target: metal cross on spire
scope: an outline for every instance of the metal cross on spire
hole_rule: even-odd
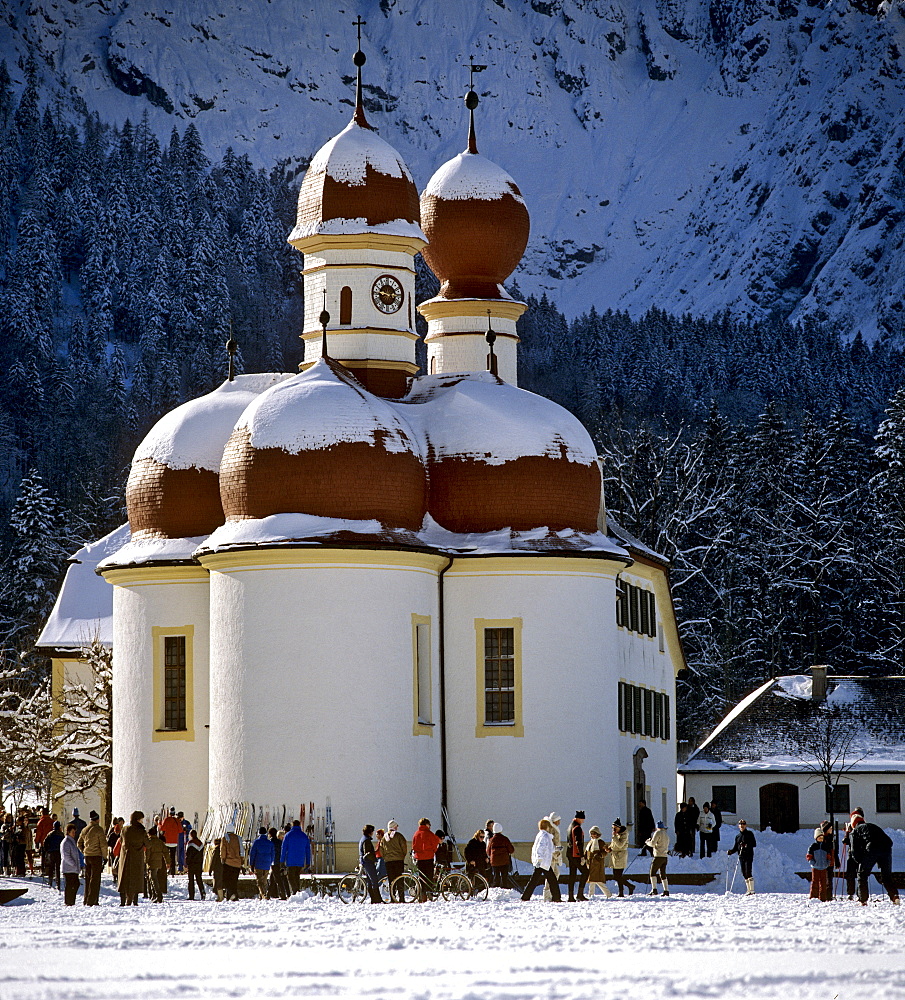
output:
[[[366,57],[361,48],[361,29],[367,23],[359,16],[353,24],[357,30],[358,47],[353,57],[353,62],[357,70],[355,109],[353,119],[360,127],[371,128],[365,117],[363,105],[362,67],[366,62]]]
[[[469,65],[469,89],[465,96],[465,104],[469,111],[468,152],[474,154],[478,153],[476,140],[474,112],[479,103],[479,98],[474,89],[474,74],[482,72],[487,69],[486,65],[476,64],[472,56]]]

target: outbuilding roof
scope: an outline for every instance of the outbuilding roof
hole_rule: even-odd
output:
[[[905,771],[905,676],[829,676],[825,698],[812,698],[812,677],[808,675],[788,675],[771,679],[753,690],[733,708],[679,768],[682,773],[705,771],[766,772],[803,772],[811,770],[803,762],[800,733],[820,731],[821,722],[831,712],[842,724],[842,730],[854,735],[844,761],[846,771]]]

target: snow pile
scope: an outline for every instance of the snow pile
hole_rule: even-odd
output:
[[[508,194],[524,205],[524,200],[513,178],[503,169],[482,155],[463,152],[439,168],[430,179],[423,192],[423,197],[434,196],[442,200],[497,200]]]
[[[366,168],[371,167],[375,172],[391,177],[412,180],[411,175],[397,151],[384,140],[374,130],[364,128],[352,121],[337,135],[323,146],[312,159],[309,169],[309,176],[324,174],[339,183],[359,187],[366,183]]]
[[[156,562],[181,563],[192,562],[193,553],[204,540],[205,536],[196,536],[185,538],[165,538],[151,537],[131,540],[98,564],[98,572],[109,569],[145,565]]]
[[[418,447],[390,404],[360,388],[351,376],[344,375],[336,364],[320,359],[310,368],[273,387],[253,400],[237,422],[236,429],[248,429],[252,447],[257,449],[276,448],[295,454],[311,450],[326,449],[342,443],[363,442],[393,453],[410,452],[419,454]]]
[[[574,415],[551,400],[503,382],[488,372],[474,374],[425,376],[415,381],[409,394],[399,403],[392,404],[405,418],[436,458],[453,457],[475,458],[489,465],[501,465],[524,456],[541,456],[588,465],[596,463],[596,449],[586,429]]]
[[[210,393],[182,404],[164,415],[150,431],[136,450],[133,461],[150,458],[174,470],[195,468],[219,472],[223,450],[237,419],[257,395],[290,376],[281,373],[239,375],[231,382],[227,381]]]
[[[381,523],[375,520],[350,520],[299,513],[282,513],[258,519],[245,519],[228,521],[213,532],[198,550],[198,554],[237,547],[276,544],[287,541],[310,541],[315,544],[317,539],[342,533],[348,535],[381,536],[387,534]]]

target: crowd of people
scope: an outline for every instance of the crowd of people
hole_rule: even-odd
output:
[[[133,812],[128,823],[118,816],[105,831],[93,809],[86,823],[75,808],[66,827],[48,808],[22,809],[16,814],[0,814],[0,870],[9,875],[35,874],[38,866],[50,885],[63,890],[65,905],[74,905],[84,877],[84,906],[98,905],[103,871],[108,864],[123,906],[136,905],[141,896],[161,903],[168,893],[168,879],[176,874],[188,876],[188,899],[206,899],[203,871],[211,875],[214,895],[220,901],[237,899],[239,874],[251,871],[260,899],[286,899],[300,891],[302,874],[312,869],[312,844],[298,819],[281,828],[261,826],[248,851],[232,825],[207,848],[184,814],[172,808],[146,825],[142,811]],[[587,901],[597,892],[610,899],[609,877],[622,897],[635,891],[635,884],[625,877],[629,855],[628,829],[617,816],[606,839],[596,824],[584,832],[585,812],[578,810],[562,840],[560,816],[554,812],[540,819],[531,852],[533,871],[520,897],[526,902],[542,884],[545,900],[561,902],[560,871],[565,866],[569,902]],[[839,846],[829,820],[817,827],[805,858],[811,869],[810,900],[832,899],[832,877],[838,863],[844,870],[848,898],[867,905],[870,875],[875,869],[892,903],[900,903],[891,870],[893,841],[878,825],[866,822],[862,808],[852,812]],[[372,903],[384,903],[378,886],[385,877],[392,888],[411,858],[424,886],[430,886],[453,864],[454,840],[424,817],[408,842],[394,819],[382,830],[365,824],[359,844],[359,860]],[[672,851],[665,823],[656,821],[644,800],[638,803],[636,830],[641,847],[633,862],[650,855],[650,895],[669,896],[668,857],[694,857],[697,831],[701,859],[719,851],[722,814],[714,801],[698,806],[692,797],[681,803],[674,819],[675,841]],[[513,877],[515,848],[500,823],[491,819],[470,838],[463,851],[466,874],[481,874],[492,887],[522,889]],[[743,818],[727,855],[736,855],[748,896],[755,893],[753,864],[757,840]],[[402,902],[399,890],[391,888],[388,902]]]

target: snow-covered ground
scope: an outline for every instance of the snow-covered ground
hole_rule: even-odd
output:
[[[170,897],[161,905],[147,903],[123,911],[106,877],[99,908],[64,908],[60,894],[34,882],[25,899],[0,908],[0,996],[5,1000],[90,996],[98,998],[251,997],[392,997],[401,1000],[508,1000],[630,997],[640,1000],[685,996],[832,1000],[867,995],[873,1000],[905,997],[904,910],[875,893],[866,909],[845,900],[807,904],[807,884],[793,875],[808,836],[757,834],[761,845],[755,868],[761,893],[746,899],[740,877],[728,895],[724,875],[703,889],[675,888],[669,899],[642,896],[554,906],[539,898],[523,905],[514,892],[495,889],[487,902],[435,902],[423,905],[368,907],[303,894],[289,901],[189,902],[182,879],[172,880]],[[708,861],[670,861],[671,869],[726,871],[727,857],[723,854]],[[897,834],[894,868],[905,860],[905,835]],[[1,880],[5,888],[22,880]]]

